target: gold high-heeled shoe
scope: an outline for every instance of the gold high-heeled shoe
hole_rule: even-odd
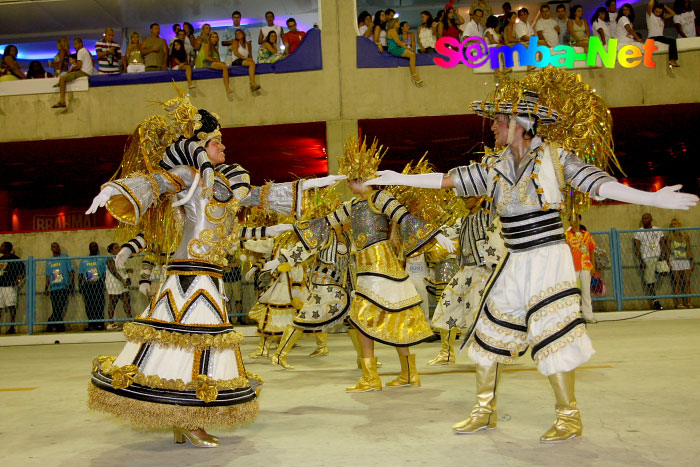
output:
[[[219,441],[217,437],[209,435],[202,437],[196,435],[193,431],[175,426],[173,428],[174,442],[177,444],[183,444],[188,440],[195,447],[210,448],[219,447]]]

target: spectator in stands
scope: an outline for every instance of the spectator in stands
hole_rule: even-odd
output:
[[[482,9],[478,8],[470,11],[470,21],[463,25],[463,38],[472,37],[483,37],[484,33],[484,28],[482,24],[484,13]]]
[[[226,52],[224,55],[225,59],[224,61],[229,67],[236,60],[235,55],[233,52],[234,47],[238,48],[239,46],[236,40],[236,34],[238,30],[241,30],[244,34],[246,42],[253,44],[250,32],[247,27],[241,24],[242,14],[237,10],[232,13],[232,18],[233,26],[226,29],[225,33],[222,36],[221,46],[226,47]]]
[[[493,15],[493,11],[490,5],[484,0],[475,0],[471,5],[469,10],[471,14],[477,9],[481,9],[484,17],[488,18],[489,16]]]
[[[498,33],[503,34],[508,24],[506,20],[507,15],[512,11],[512,5],[508,2],[502,3],[502,13],[499,18],[499,22]]]
[[[103,40],[97,42],[95,46],[97,55],[100,74],[112,74],[120,72],[121,48],[119,44],[114,41],[114,32],[111,27],[107,27],[103,36]]]
[[[130,296],[128,287],[132,284],[128,274],[134,271],[125,267],[117,267],[114,257],[119,253],[120,247],[118,243],[113,243],[108,246],[108,253],[113,256],[106,260],[106,275],[105,284],[109,300],[107,317],[111,322],[106,325],[106,330],[116,330],[120,327],[113,321],[117,304],[121,299],[124,311],[127,317],[132,318],[131,311]]]
[[[569,45],[568,22],[568,17],[565,5],[560,3],[556,8],[556,17],[555,19],[559,28],[558,30],[559,40],[559,45]]]
[[[664,233],[651,224],[653,220],[651,214],[644,213],[641,220],[643,230],[634,234],[633,244],[634,254],[638,261],[639,268],[642,276],[642,282],[645,294],[652,297],[656,296],[655,286],[657,279],[657,268],[659,263],[663,260],[662,255],[662,243],[664,240]],[[650,301],[650,306],[657,310],[664,309],[657,298]],[[624,5],[620,12],[621,14],[620,19],[626,18]]]
[[[71,67],[67,73],[59,77],[59,82],[54,85],[54,87],[59,87],[60,91],[60,98],[58,103],[53,105],[52,108],[66,108],[66,103],[65,96],[67,83],[75,80],[81,77],[90,77],[94,72],[93,57],[83,46],[82,38],[74,38],[74,47],[76,50],[76,57],[71,63]]]
[[[399,38],[398,32],[400,21],[396,18],[394,18],[388,22],[387,29],[387,48],[389,53],[396,57],[408,58],[409,62],[409,67],[412,82],[417,86],[421,86],[423,83],[418,74],[415,66],[416,60],[416,54],[409,49],[408,45]]]
[[[223,75],[223,80],[226,92],[226,93],[230,94],[234,92],[230,88],[228,67],[221,61],[219,53],[219,37],[217,32],[211,32],[207,46],[203,50],[204,55],[203,62],[203,67],[222,71]]]
[[[555,19],[551,17],[551,10],[549,4],[545,4],[540,7],[540,17],[535,24],[535,29],[541,44],[546,46],[552,48],[559,44],[559,24]]]
[[[284,57],[278,47],[277,34],[275,31],[271,30],[262,44],[258,52],[258,63],[274,63]]]
[[[141,45],[141,52],[145,60],[145,71],[166,71],[168,68],[168,51],[167,42],[159,36],[160,32],[160,27],[158,23],[152,23],[150,27],[151,36],[143,41]]]
[[[514,29],[515,36],[517,37],[518,41],[527,45],[529,44],[530,37],[536,35],[534,30],[532,26],[528,21],[529,15],[529,11],[523,7],[518,11],[517,15],[519,21],[515,24]]]
[[[277,41],[275,47],[279,50],[283,44],[282,41],[283,35],[283,31],[282,27],[274,24],[275,14],[271,11],[265,12],[265,17],[267,25],[261,28],[258,39],[258,43],[261,45],[268,40],[270,31],[274,31],[276,33],[276,37]]]
[[[483,36],[488,46],[497,46],[502,44],[501,37],[497,31],[498,25],[498,19],[496,16],[492,15],[487,18],[485,25],[486,29]]]
[[[286,23],[289,30],[288,32],[284,34],[284,40],[285,50],[284,52],[285,56],[291,55],[299,46],[307,33],[297,30],[297,24],[294,18],[289,18]]]
[[[20,258],[13,253],[13,244],[10,242],[3,242],[0,246],[0,252],[2,255],[0,258],[0,313],[4,311],[8,312],[11,324],[16,321],[17,290],[25,276],[25,267],[23,263],[17,261],[9,262],[9,260],[19,260]],[[15,329],[13,324],[8,329],[7,334],[15,334]]]
[[[192,68],[188,61],[189,59],[188,55],[185,49],[184,41],[181,39],[174,39],[169,55],[171,61],[170,65],[172,70],[185,70],[188,86],[190,89],[194,88],[192,81]],[[184,36],[184,31],[180,30],[177,35]]]
[[[189,62],[192,66],[195,62],[195,56],[196,58],[198,48],[194,46],[197,42],[194,33],[194,27],[188,22],[183,22],[183,29],[185,33],[186,38],[184,40],[185,45],[185,49],[189,57]]]
[[[56,242],[52,242],[51,247],[53,258],[46,261],[45,270],[46,281],[45,288],[45,294],[50,296],[52,307],[52,313],[48,320],[47,332],[65,332],[65,327],[64,323],[56,324],[53,323],[64,320],[69,296],[73,291],[74,285],[74,277],[75,273],[72,261],[66,255],[61,253],[61,246]]]
[[[89,321],[86,331],[99,330],[105,330],[105,325],[103,321],[97,322],[92,322],[95,320],[104,320],[105,297],[104,292],[105,286],[106,266],[104,257],[82,259],[79,264],[79,289],[83,296],[86,314]],[[99,256],[99,245],[95,242],[89,243],[89,256]]]
[[[232,63],[233,66],[247,66],[249,70],[249,74],[250,88],[252,92],[258,91],[261,87],[255,80],[256,64],[252,57],[252,45],[247,36],[245,31],[241,30],[237,30],[235,33],[235,37],[231,49],[234,55],[235,59]]]
[[[677,45],[676,39],[671,37],[667,37],[663,35],[664,25],[666,20],[675,16],[675,12],[667,5],[661,5],[655,0],[650,0],[648,4],[646,18],[648,34],[648,38],[661,43],[669,45],[669,66],[674,67],[679,67]]]
[[[442,22],[444,15],[444,10],[438,10],[436,13],[433,23],[433,34],[437,41],[441,36],[438,35],[438,30],[439,26]]]
[[[241,262],[239,258],[235,258],[229,257],[228,265],[224,271],[223,277],[225,294],[227,298],[227,305],[228,313],[231,314],[235,313],[241,316],[242,312],[242,286],[241,282],[242,278],[241,271]],[[231,317],[231,323],[237,322],[239,317]]]
[[[383,10],[380,10],[375,13],[373,24],[374,24],[373,39],[374,43],[377,45],[379,53],[382,53],[387,45],[386,38],[387,31],[386,30],[386,25],[387,25],[385,13]]]
[[[171,39],[169,46],[170,49],[172,49],[172,45],[174,41],[174,40],[178,38],[178,32],[182,30],[181,26],[179,23],[175,23],[174,25],[173,23],[172,30],[174,35],[173,39]]]
[[[609,16],[611,23],[617,23],[618,16],[618,12],[616,6],[616,0],[606,0],[605,5],[605,6],[608,11]]]
[[[406,21],[404,21],[399,24],[399,38],[407,45],[409,50],[411,50],[415,55],[416,51],[416,42],[414,33],[410,31],[410,24]]]
[[[596,246],[595,242],[592,236],[581,224],[581,215],[576,215],[571,220],[571,225],[565,235],[566,241],[571,250],[575,269],[581,292],[581,309],[584,319],[591,324],[597,322],[593,314],[591,296],[591,278],[596,270],[595,257],[594,253]]]
[[[57,47],[58,53],[54,56],[53,61],[54,76],[58,77],[61,74],[66,74],[70,66],[69,58],[70,52],[70,46],[69,41],[67,36],[62,36],[57,42]]]
[[[446,10],[441,22],[438,26],[438,37],[451,37],[459,41],[461,32],[460,25],[464,24],[464,20],[453,6],[449,6]]]
[[[642,39],[633,28],[635,16],[633,8],[630,4],[626,3],[621,8],[617,15],[615,36],[618,40],[618,49],[625,45],[629,45],[633,44],[641,47]]]
[[[432,14],[426,10],[421,12],[421,25],[418,26],[418,32],[417,43],[420,53],[435,53],[436,33],[436,27]]]
[[[689,0],[675,0],[673,9],[675,13],[673,17],[673,22],[680,38],[697,37],[698,33],[698,28],[696,24],[696,16],[692,8],[691,1]]]
[[[389,21],[395,17],[396,13],[393,9],[390,8],[385,10],[385,20],[388,25],[388,23]]]
[[[9,81],[27,78],[20,68],[16,60],[18,55],[18,48],[14,45],[7,45],[4,50],[3,55],[2,62],[0,65],[0,81]]]
[[[672,277],[673,294],[678,295],[685,295],[690,294],[690,276],[694,268],[693,263],[693,256],[689,235],[684,231],[676,229],[682,228],[680,220],[673,218],[670,224],[670,228],[674,229],[670,233],[664,243],[667,256],[669,260]],[[684,298],[674,298],[676,308],[692,308],[689,296]]]
[[[611,37],[611,32],[612,26],[610,22],[609,13],[607,9],[603,7],[599,7],[594,14],[591,21],[593,32],[596,37],[600,38],[603,45],[606,45]]]
[[[372,17],[368,11],[362,11],[358,17],[358,35],[367,38],[371,38],[373,31],[373,24]]]
[[[204,68],[204,58],[207,54],[206,49],[208,48],[209,40],[211,33],[211,26],[206,22],[202,27],[199,36],[193,44],[194,48],[197,50],[197,54],[195,58],[195,67],[199,69]]]
[[[129,73],[144,72],[145,70],[145,63],[141,51],[140,37],[139,33],[134,31],[130,36],[130,41],[126,51],[123,57],[125,70]]]
[[[577,47],[582,47],[586,52],[588,49],[588,43],[590,31],[590,27],[587,20],[583,19],[583,9],[581,5],[573,5],[570,10],[567,27],[570,37],[571,45]]]
[[[50,72],[45,71],[40,61],[36,60],[30,62],[27,73],[27,79],[40,79],[54,77]]]
[[[505,24],[503,32],[503,40],[505,45],[512,46],[520,42],[515,29],[517,17],[516,13],[511,11],[505,15]]]

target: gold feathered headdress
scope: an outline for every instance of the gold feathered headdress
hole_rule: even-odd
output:
[[[368,180],[375,177],[380,163],[387,151],[383,146],[378,146],[378,142],[375,138],[370,148],[367,147],[365,138],[360,146],[356,137],[350,137],[345,141],[343,154],[339,159],[339,174],[347,176],[349,180],[359,179]]]

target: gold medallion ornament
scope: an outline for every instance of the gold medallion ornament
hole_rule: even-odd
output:
[[[368,149],[365,138],[360,146],[356,137],[350,137],[345,141],[343,154],[339,159],[339,168],[338,173],[342,175],[347,175],[349,180],[353,180],[357,179],[368,180],[375,177],[380,163],[388,149],[378,145],[376,138]]]

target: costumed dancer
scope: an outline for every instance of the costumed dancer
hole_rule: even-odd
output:
[[[295,225],[295,230],[307,250],[317,249],[323,247],[334,230],[348,224],[354,260],[354,292],[349,313],[349,321],[358,331],[363,353],[361,379],[356,385],[347,388],[347,392],[382,390],[382,384],[377,372],[377,362],[374,356],[374,341],[396,347],[402,369],[399,377],[388,383],[388,387],[407,386],[421,386],[415,363],[415,354],[410,354],[409,347],[423,341],[433,335],[420,306],[421,299],[389,242],[391,224],[401,236],[403,252],[407,255],[414,254],[438,241],[447,249],[454,249],[453,244],[434,226],[409,213],[389,192],[382,190],[376,191],[362,182],[374,176],[384,154],[375,141],[370,148],[352,139],[346,142],[344,152],[340,160],[340,173],[350,178],[350,188],[357,196],[326,217]]]
[[[295,211],[298,193],[305,188],[295,182],[251,189],[248,172],[236,164],[226,166],[219,122],[213,114],[193,107],[187,98],[181,97],[163,104],[170,118],[154,116],[142,123],[131,137],[121,168],[121,178],[106,183],[86,214],[90,214],[105,205],[114,217],[137,232],[143,232],[146,245],[156,258],[162,258],[158,253],[175,250],[165,269],[165,281],[147,309],[133,322],[123,327],[127,343],[118,357],[104,356],[95,358],[89,392],[89,408],[110,413],[135,424],[156,428],[172,427],[176,443],[190,442],[199,447],[217,447],[220,441],[203,429],[208,425],[236,426],[254,419],[258,411],[255,388],[262,382],[244,369],[239,347],[242,337],[229,323],[222,297],[222,272],[226,256],[238,241],[237,213],[241,205],[265,205],[288,215]]]
[[[697,196],[678,192],[680,184],[650,193],[627,187],[603,171],[615,157],[612,149],[611,118],[604,101],[575,75],[560,69],[548,68],[529,75],[520,82],[500,82],[490,100],[472,103],[472,110],[491,119],[496,146],[505,148],[496,155],[470,165],[453,169],[447,174],[406,175],[384,172],[373,184],[400,184],[430,188],[454,187],[459,196],[487,196],[492,215],[500,216],[507,254],[489,279],[473,325],[466,335],[469,356],[476,364],[477,402],[468,418],[452,427],[458,433],[471,433],[496,426],[496,398],[499,378],[503,364],[510,363],[532,346],[531,355],[541,373],[548,377],[555,395],[556,422],[539,438],[543,442],[558,442],[581,436],[583,428],[574,393],[574,369],[591,358],[594,352],[580,308],[580,298],[572,257],[564,239],[561,210],[570,202],[581,202],[580,193],[567,201],[567,196],[575,191],[597,199],[609,199],[670,209],[688,209],[698,202]]]

